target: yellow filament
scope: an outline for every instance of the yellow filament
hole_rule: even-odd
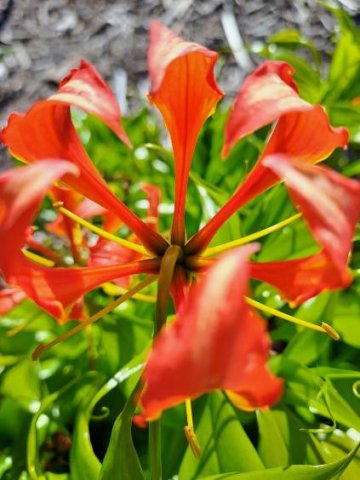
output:
[[[190,399],[186,399],[185,402],[186,415],[187,421],[187,425],[192,429],[194,429],[193,418],[191,401]]]
[[[250,298],[245,297],[246,302],[253,307],[264,312],[288,321],[295,324],[320,332],[325,333],[335,340],[339,340],[340,336],[333,327],[323,322],[321,325],[313,324],[304,320],[297,318],[267,306]]]
[[[130,289],[123,287],[121,287],[112,283],[109,282],[102,285],[103,291],[109,295],[121,295],[127,292]],[[132,298],[136,300],[137,300],[150,303],[156,303],[156,296],[152,295],[149,295],[141,293],[135,293]]]
[[[79,224],[76,224],[73,229],[73,235],[74,243],[76,247],[81,247],[82,243],[82,236],[80,226]]]
[[[184,432],[187,440],[192,451],[195,457],[195,458],[199,458],[201,453],[201,448],[195,433],[194,428],[192,409],[191,403],[191,399],[186,399],[185,402],[186,416],[187,420],[187,424],[184,428]]]
[[[59,212],[81,225],[87,228],[91,231],[104,238],[108,240],[113,241],[129,249],[137,252],[143,255],[151,256],[143,246],[127,240],[121,238],[106,231],[101,228],[94,225],[80,217],[63,207],[61,202],[58,202],[53,205]]]
[[[298,213],[282,221],[267,228],[254,233],[236,240],[229,242],[213,247],[206,249],[202,254],[202,256],[207,257],[219,254],[220,253],[237,247],[251,242],[260,238],[276,231],[290,224],[300,218],[302,214]]]
[[[116,299],[107,306],[99,311],[88,319],[80,323],[76,326],[67,332],[66,332],[47,344],[40,345],[33,351],[32,355],[32,359],[34,360],[38,359],[40,355],[54,346],[69,338],[80,331],[87,327],[88,325],[92,324],[110,312],[119,305],[124,302],[138,292],[156,280],[156,276],[151,275],[139,283],[120,297]]]
[[[23,249],[22,251],[25,256],[29,259],[39,264],[47,267],[51,267],[55,265],[55,262],[51,260],[45,258],[28,250]]]

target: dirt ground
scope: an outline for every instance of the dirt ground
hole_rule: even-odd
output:
[[[253,44],[284,28],[297,28],[312,39],[325,57],[331,49],[330,39],[334,29],[334,18],[315,0],[153,0],[0,0],[0,124],[4,124],[9,113],[13,111],[24,111],[36,100],[52,93],[60,79],[83,58],[90,60],[113,86],[119,97],[123,110],[127,108],[123,94],[126,80],[130,91],[136,89],[141,92],[146,91],[146,61],[147,33],[149,22],[152,18],[158,18],[168,26],[190,39],[202,43],[211,48],[224,53],[220,82],[223,89],[231,94],[236,91],[244,74],[256,64],[257,59],[240,46],[242,41],[245,45]],[[360,0],[342,0],[353,15],[360,13]],[[4,163],[7,155],[2,151],[0,157]]]

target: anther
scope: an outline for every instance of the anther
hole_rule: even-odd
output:
[[[193,454],[194,454],[195,458],[200,458],[201,453],[201,449],[195,433],[192,427],[188,426],[184,426],[184,432],[187,440],[191,449]]]
[[[340,340],[340,336],[338,332],[330,325],[324,322],[322,322],[321,326],[330,337],[336,341]]]

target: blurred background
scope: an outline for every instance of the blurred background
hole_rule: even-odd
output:
[[[332,40],[336,23],[335,18],[316,0],[94,0],[0,0],[0,126],[5,123],[8,115],[13,111],[24,111],[35,101],[52,93],[63,76],[84,57],[93,62],[102,74],[112,85],[118,97],[124,114],[138,109],[147,90],[147,77],[146,56],[148,24],[152,18],[158,18],[168,26],[187,38],[201,43],[221,53],[218,75],[220,84],[228,95],[236,92],[243,77],[260,59],[256,52],[262,52],[264,40],[283,29],[296,29],[306,37],[310,38],[326,62],[333,48]],[[360,0],[339,0],[335,3],[340,5],[357,20],[360,15]],[[1,149],[0,160],[2,167],[8,160],[7,153]]]

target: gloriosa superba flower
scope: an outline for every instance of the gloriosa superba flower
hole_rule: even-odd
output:
[[[266,364],[269,348],[265,324],[255,311],[270,309],[248,297],[248,279],[253,278],[273,285],[285,299],[296,305],[325,290],[347,287],[352,279],[347,266],[353,234],[360,210],[360,185],[329,169],[315,165],[339,147],[346,147],[348,136],[345,128],[332,128],[321,105],[312,105],[299,97],[291,65],[277,61],[266,61],[247,77],[236,98],[225,127],[224,158],[240,139],[273,122],[265,148],[253,169],[215,216],[190,239],[186,236],[185,213],[187,185],[194,150],[201,128],[223,96],[213,75],[218,54],[198,44],[184,41],[155,20],[151,25],[148,58],[151,86],[149,99],[161,112],[172,141],[175,166],[175,188],[174,211],[170,239],[160,234],[156,222],[143,221],[112,193],[90,160],[72,123],[69,107],[74,106],[101,119],[130,148],[131,143],[121,125],[120,109],[112,92],[92,65],[84,61],[61,82],[57,93],[37,103],[25,114],[12,114],[0,137],[12,155],[30,165],[5,172],[0,178],[0,209],[1,235],[0,268],[9,287],[1,294],[2,308],[7,309],[28,297],[61,322],[70,318],[83,320],[72,333],[95,321],[123,301],[134,296],[153,281],[158,280],[154,345],[144,369],[142,394],[139,399],[144,417],[150,420],[158,417],[164,409],[219,388],[226,390],[231,401],[242,409],[273,405],[282,394],[282,381],[272,374]],[[262,232],[221,245],[208,246],[224,223],[246,203],[279,182],[284,182],[291,198],[300,213]],[[47,192],[56,203],[63,232],[69,238],[75,263],[77,254],[76,230],[80,225],[100,235],[100,261],[90,254],[88,265],[65,267],[44,248],[35,242],[29,229]],[[303,258],[272,262],[258,262],[249,259],[260,247],[256,244],[240,246],[296,220],[301,215],[319,246],[319,253]],[[89,319],[78,302],[84,294],[105,283],[138,274],[149,276],[132,287],[125,280],[126,294]],[[158,193],[155,187],[149,186],[150,218],[157,217]],[[114,235],[121,222],[132,230],[133,238],[125,240]],[[175,321],[164,328],[170,296],[177,312]],[[99,213],[105,217],[103,228],[96,227],[84,219]],[[332,326],[308,324],[312,328],[337,338]],[[270,310],[274,314],[305,325],[304,321]],[[47,266],[44,256],[55,266]]]

